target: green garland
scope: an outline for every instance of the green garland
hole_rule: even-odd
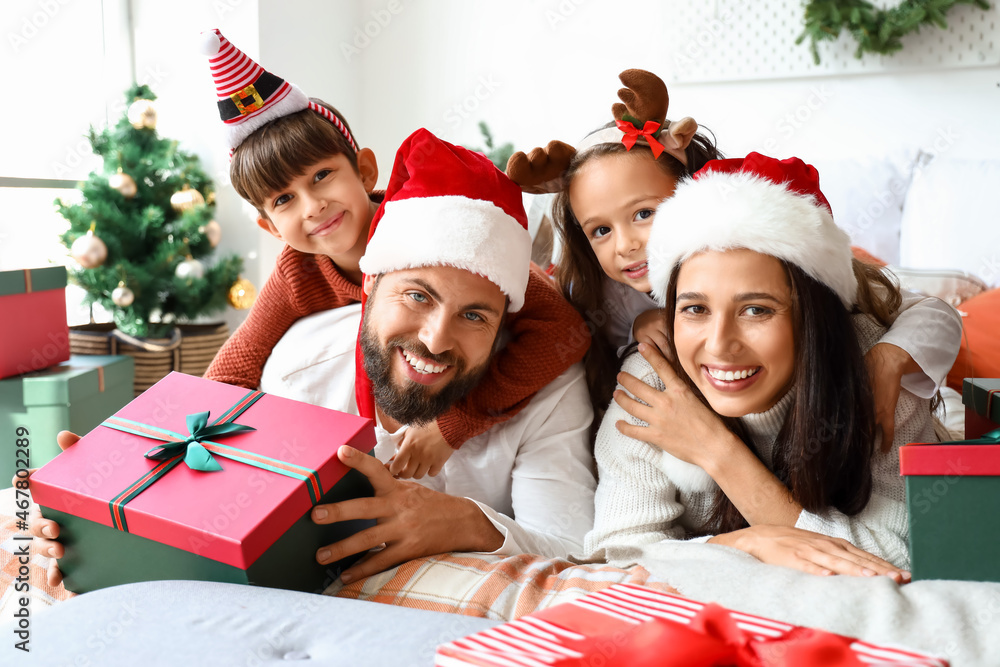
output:
[[[919,31],[920,26],[932,24],[943,29],[947,28],[945,14],[956,4],[972,4],[984,10],[990,9],[990,3],[985,0],[905,0],[895,7],[888,9],[878,9],[867,0],[812,0],[805,3],[805,30],[796,40],[796,44],[801,44],[808,36],[814,61],[818,65],[820,60],[817,44],[824,40],[837,40],[842,29],[848,30],[859,44],[854,56],[860,60],[865,53],[889,55],[902,49],[902,37],[910,32]]]

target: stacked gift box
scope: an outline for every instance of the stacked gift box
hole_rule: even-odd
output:
[[[69,338],[66,313],[65,290],[67,282],[66,267],[57,266],[48,268],[0,271],[0,378],[15,376],[49,367],[69,359]]]
[[[89,356],[73,356],[67,361],[39,371],[0,380],[0,432],[7,434],[19,433],[30,445],[24,449],[29,452],[28,465],[39,468],[59,453],[55,435],[62,430],[85,433],[96,427],[103,420],[132,400],[133,359],[121,356]],[[0,457],[0,488],[8,486],[16,471],[14,449]]]
[[[607,667],[710,667],[716,665],[756,665],[760,667],[879,665],[945,667],[949,663],[941,658],[897,647],[869,643],[836,634],[787,624],[635,585],[620,584],[440,646],[436,655],[436,667],[577,667],[600,665]]]
[[[352,559],[325,566],[316,563],[316,551],[373,524],[369,521],[348,521],[319,526],[310,519],[312,505],[372,495],[367,478],[338,461],[337,450],[345,444],[367,453],[375,447],[374,427],[370,420],[270,395],[178,373],[171,373],[31,476],[31,490],[44,515],[59,522],[66,555],[59,562],[68,589],[77,592],[138,581],[182,579],[243,583],[316,592],[327,586]]]
[[[1000,379],[965,379],[963,397],[966,408],[967,440],[936,443],[914,443],[900,449],[900,471],[906,478],[906,491],[910,525],[911,570],[914,579],[950,579],[1000,582],[1000,515],[996,511],[1000,502]]]

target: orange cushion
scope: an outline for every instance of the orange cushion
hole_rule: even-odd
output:
[[[858,246],[852,246],[851,249],[855,258],[861,261],[869,264],[873,264],[877,266],[883,267],[887,265],[887,263],[871,254],[866,250]]]
[[[968,314],[962,318],[964,331],[962,344],[955,363],[947,378],[947,385],[961,393],[963,377],[1000,378],[1000,287],[979,294],[963,302],[957,309]]]

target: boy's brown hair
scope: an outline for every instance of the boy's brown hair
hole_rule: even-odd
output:
[[[359,174],[357,154],[340,130],[328,120],[312,110],[304,110],[274,119],[248,136],[233,153],[230,168],[230,179],[238,194],[257,208],[259,215],[268,218],[262,207],[270,195],[285,188],[293,178],[303,175],[307,167],[329,157],[341,154],[346,156],[355,172]],[[319,99],[310,98],[335,114],[353,136],[347,121],[335,108]]]

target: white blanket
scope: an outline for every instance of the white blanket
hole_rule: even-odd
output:
[[[787,568],[763,564],[744,552],[713,544],[663,542],[641,548],[619,548],[606,552],[609,563],[623,568],[637,563],[679,590],[681,594],[702,601],[714,601],[726,607],[795,624],[819,628],[873,642],[903,646],[947,658],[953,667],[1000,666],[1000,584],[937,580],[920,581],[900,586],[885,577],[814,576]]]

